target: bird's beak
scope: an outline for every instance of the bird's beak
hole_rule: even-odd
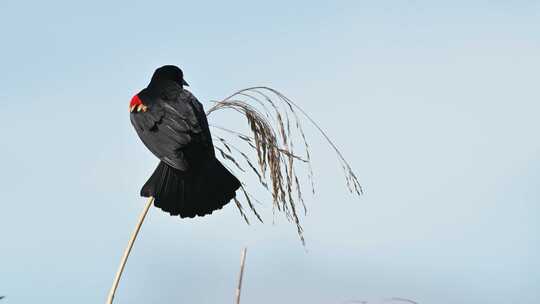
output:
[[[190,85],[183,79],[183,85],[188,86]]]

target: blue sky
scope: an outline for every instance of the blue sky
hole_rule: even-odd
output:
[[[308,252],[299,244],[294,227],[277,215],[274,226],[269,201],[262,210],[266,224],[244,225],[233,205],[202,219],[179,220],[152,208],[136,244],[119,289],[116,303],[214,303],[232,301],[241,247],[249,246],[242,303],[340,303],[353,299],[379,299],[396,296],[414,299],[421,303],[539,303],[537,284],[540,280],[539,247],[540,158],[538,94],[540,3],[532,1],[456,1],[443,3],[431,1],[241,2],[89,2],[53,1],[43,2],[1,1],[0,6],[0,57],[1,149],[0,292],[6,303],[93,303],[104,301],[122,252],[144,202],[137,193],[157,162],[139,141],[130,124],[126,109],[131,96],[146,85],[155,67],[165,64],[181,65],[193,92],[208,108],[209,100],[222,98],[235,90],[254,85],[269,85],[285,93],[311,114],[328,132],[356,170],[367,194],[357,199],[346,192],[335,156],[315,132],[310,132],[318,193],[308,199],[309,214],[303,219]],[[233,115],[215,116],[216,124],[238,125],[242,122]]]

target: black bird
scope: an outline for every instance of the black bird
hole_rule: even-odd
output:
[[[184,79],[182,70],[175,66],[167,65],[159,68],[155,71],[148,86],[133,97],[129,106],[131,122],[141,140],[150,151],[161,160],[151,177],[141,189],[141,196],[155,198],[154,205],[171,214],[186,217],[203,216],[221,208],[235,197],[235,192],[240,186],[240,181],[216,159],[211,135],[203,106],[192,93],[183,88],[188,85]]]

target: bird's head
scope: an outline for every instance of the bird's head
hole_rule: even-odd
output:
[[[182,71],[179,67],[172,65],[165,65],[156,69],[151,79],[151,83],[155,83],[161,81],[167,80],[176,82],[180,85],[189,86],[189,84],[184,80]]]

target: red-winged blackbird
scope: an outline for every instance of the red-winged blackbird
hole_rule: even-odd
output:
[[[161,160],[158,166],[150,178],[141,189],[141,195],[146,197],[153,196],[155,206],[171,214],[186,217],[203,216],[223,207],[235,196],[235,191],[240,187],[240,183],[216,158],[207,119],[202,105],[193,94],[182,87],[186,84],[180,68],[170,65],[157,68],[148,86],[132,98],[129,108],[131,122],[140,138],[149,150]]]

